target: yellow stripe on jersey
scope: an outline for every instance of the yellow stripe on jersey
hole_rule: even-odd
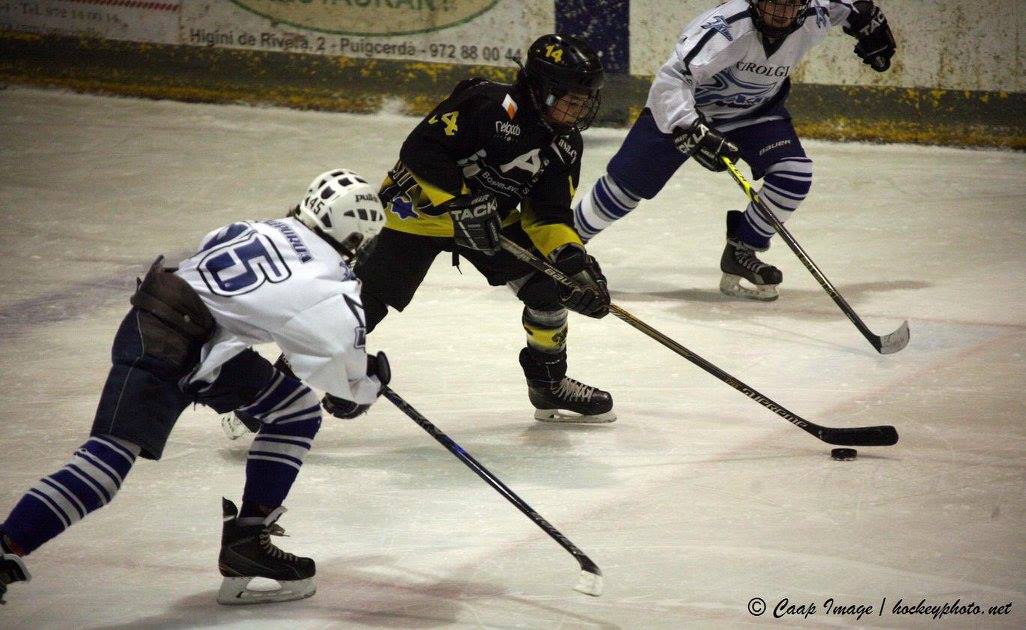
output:
[[[413,201],[415,207],[413,211],[416,216],[404,218],[394,211],[386,212],[386,228],[402,232],[426,236],[443,237],[453,237],[454,231],[450,215],[446,212],[436,216],[422,213],[415,208],[426,202],[434,206],[440,205],[454,198],[454,195],[442,189],[427,182],[410,172],[420,189],[419,198]],[[464,184],[463,192],[468,191]]]
[[[428,201],[434,206],[438,206],[456,197],[452,194],[427,182],[411,172],[411,174],[420,187],[422,195],[427,197]],[[467,188],[463,184],[461,193],[467,193]]]
[[[521,204],[522,211],[521,221],[522,227],[529,237],[534,245],[546,258],[555,250],[564,245],[571,243],[584,247],[583,242],[578,234],[571,226],[561,223],[541,223],[533,212],[529,203],[525,200]]]

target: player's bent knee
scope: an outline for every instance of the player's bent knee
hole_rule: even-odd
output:
[[[290,378],[275,368],[268,360],[251,349],[246,349],[222,365],[218,376],[212,383],[198,382],[191,384],[190,390],[197,402],[209,407],[220,413],[226,413],[252,404],[276,385],[286,380],[295,383],[300,382]]]

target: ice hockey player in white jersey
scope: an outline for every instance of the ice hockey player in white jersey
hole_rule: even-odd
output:
[[[575,206],[575,229],[587,241],[638,206],[642,199],[653,199],[689,156],[712,172],[726,169],[721,158],[742,159],[750,165],[755,179],[763,179],[760,197],[781,221],[786,221],[810,192],[812,181],[812,163],[798,139],[785,106],[791,75],[799,61],[837,25],[856,39],[855,54],[880,73],[888,68],[897,47],[887,21],[879,7],[869,0],[730,0],[698,17],[684,28],[668,61],[660,68],[652,84],[646,106],[607,167],[607,172]],[[782,275],[778,268],[760,261],[755,253],[767,250],[775,230],[750,204],[744,212],[732,210],[727,213],[727,244],[721,259],[721,290],[729,295],[762,300],[775,300]],[[742,278],[752,286],[741,285]]]
[[[380,231],[386,217],[376,191],[352,171],[337,169],[318,176],[288,218],[234,223],[207,234],[198,252],[175,269],[165,269],[159,257],[131,297],[132,308],[122,322],[113,342],[111,367],[89,437],[62,469],[41,479],[18,502],[0,527],[0,602],[9,584],[31,579],[22,558],[113,499],[138,457],[159,460],[169,435],[183,409],[199,402],[223,414],[240,407],[262,423],[249,449],[241,510],[226,498],[222,500],[224,520],[219,568],[224,578],[217,600],[226,605],[298,599],[314,594],[315,561],[286,553],[274,546],[269,536],[284,531],[275,523],[284,510],[282,506],[322,421],[319,400],[309,385],[365,408],[375,401],[391,376],[385,353],[369,356],[365,348],[365,323],[357,279],[349,266],[360,247]],[[279,370],[250,347],[261,342],[276,342],[292,369]],[[276,580],[281,588],[266,592],[246,589],[254,576]]]

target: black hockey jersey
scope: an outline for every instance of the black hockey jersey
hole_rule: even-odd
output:
[[[574,230],[570,205],[579,181],[583,144],[579,131],[557,137],[535,111],[528,95],[513,85],[470,79],[460,83],[452,94],[419,123],[403,143],[398,164],[383,184],[381,197],[387,208],[387,228],[421,235],[451,237],[454,231],[449,215],[435,207],[460,194],[491,192],[497,199],[504,226],[519,222],[539,251],[546,255],[564,244],[582,242]]]

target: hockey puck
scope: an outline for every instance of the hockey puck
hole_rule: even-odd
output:
[[[857,450],[850,448],[836,448],[831,450],[831,456],[834,460],[843,461],[854,460],[857,456]]]

